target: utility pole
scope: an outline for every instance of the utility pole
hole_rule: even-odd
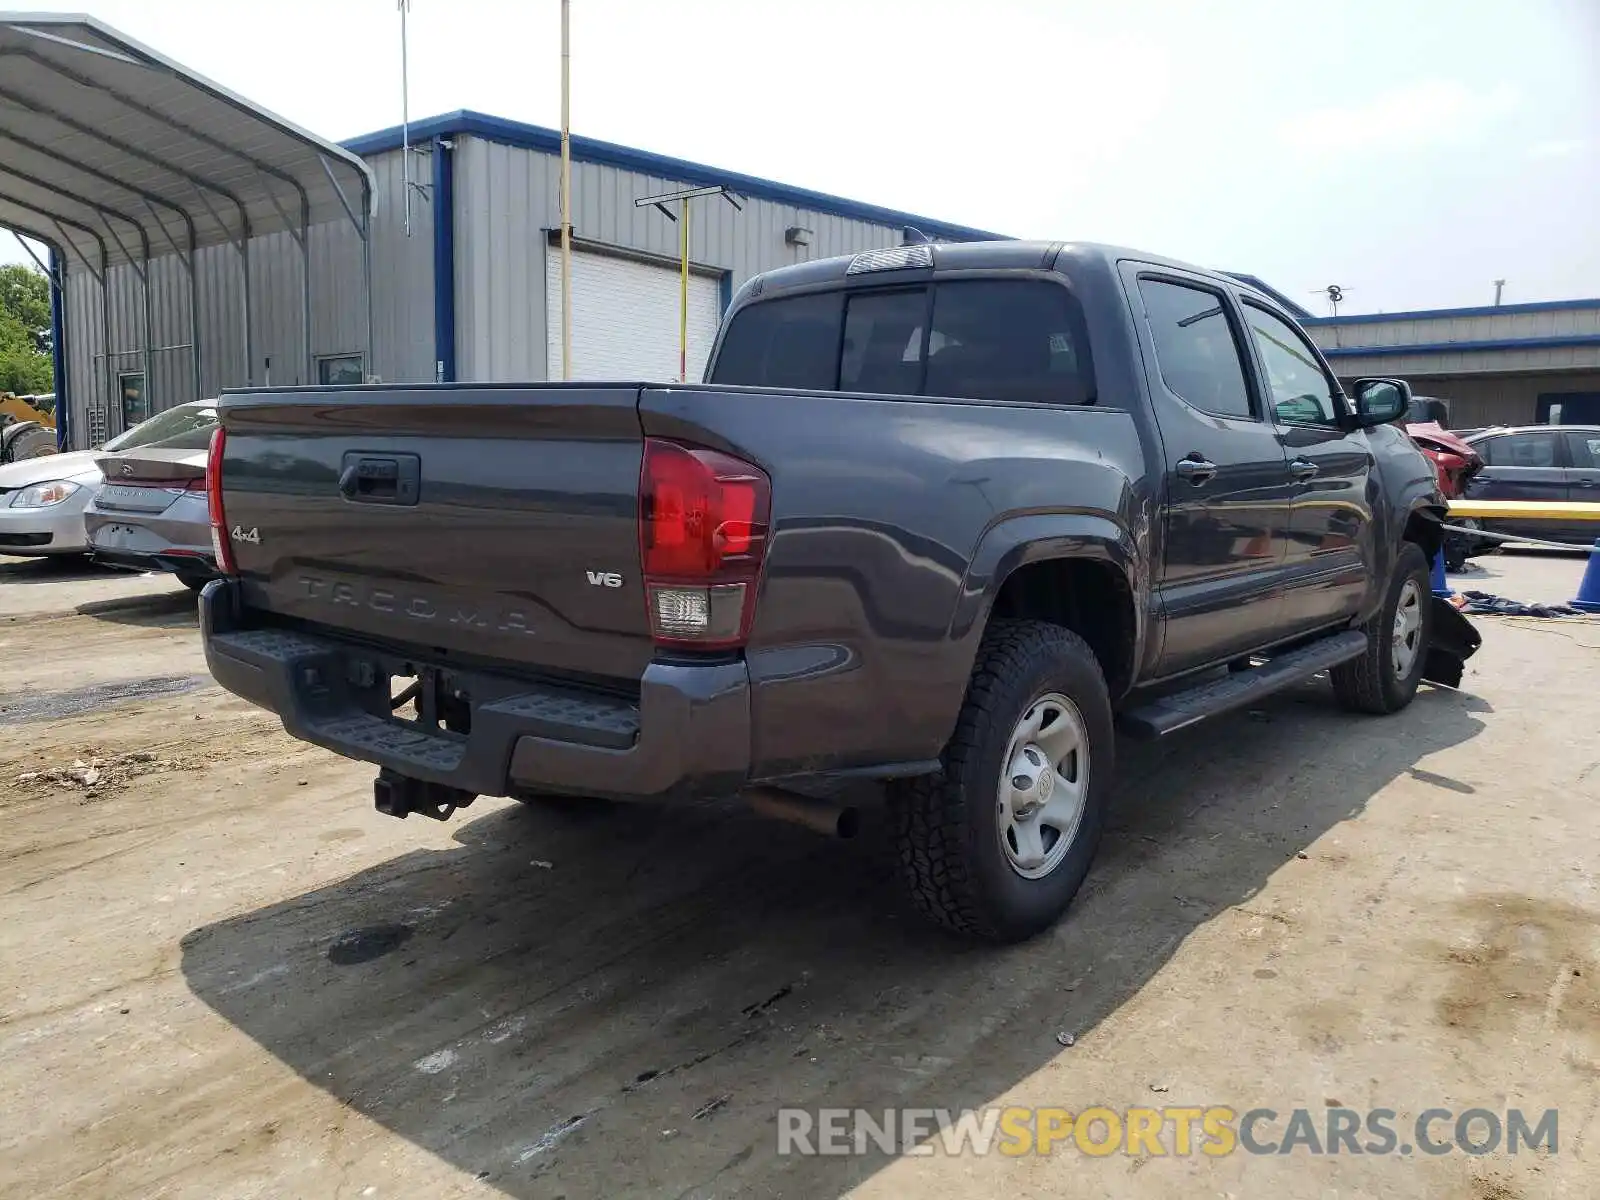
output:
[[[571,180],[570,129],[570,0],[561,0],[561,252],[562,274],[561,300],[562,332],[562,379],[572,379],[572,329]]]
[[[1494,302],[1494,306],[1498,307],[1501,306],[1503,289],[1506,282],[1506,279],[1498,279],[1493,281],[1495,290]]]

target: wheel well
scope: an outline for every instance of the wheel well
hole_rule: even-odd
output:
[[[1132,683],[1135,631],[1133,602],[1127,582],[1113,566],[1088,559],[1050,559],[1023,565],[1006,578],[989,617],[1043,620],[1071,629],[1085,640],[1096,656],[1112,696],[1119,696]]]
[[[1402,536],[1402,540],[1415,543],[1422,548],[1429,562],[1432,563],[1443,541],[1444,536],[1441,522],[1438,515],[1427,509],[1413,509],[1409,515]]]

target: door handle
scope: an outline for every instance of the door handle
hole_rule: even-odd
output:
[[[1191,455],[1178,461],[1175,466],[1175,472],[1179,477],[1197,486],[1203,484],[1213,478],[1217,472],[1216,465],[1195,455]]]
[[[1575,486],[1589,488],[1600,487],[1600,480],[1581,479],[1575,481]]]
[[[1297,480],[1307,480],[1317,475],[1319,471],[1318,465],[1306,459],[1296,459],[1288,462],[1288,468],[1292,476]]]

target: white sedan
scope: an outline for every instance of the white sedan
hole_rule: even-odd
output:
[[[0,554],[20,556],[81,554],[87,551],[84,510],[104,481],[96,462],[97,451],[79,451],[38,457],[0,466]]]

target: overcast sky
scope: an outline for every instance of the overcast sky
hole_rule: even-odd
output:
[[[1217,0],[1205,5],[1166,0],[573,0],[573,132],[1011,235],[1117,242],[1261,277],[1321,313],[1320,287],[1342,284],[1350,312],[1490,303],[1495,278],[1506,278],[1505,302],[1600,296],[1600,0],[1542,0],[1474,5],[1457,0]],[[25,0],[21,8],[82,10],[295,122],[336,140],[399,123],[399,28],[395,0],[89,0],[62,5]],[[552,127],[559,124],[559,0],[412,0],[411,115],[414,119],[464,107]],[[6,237],[0,261],[22,257]]]

